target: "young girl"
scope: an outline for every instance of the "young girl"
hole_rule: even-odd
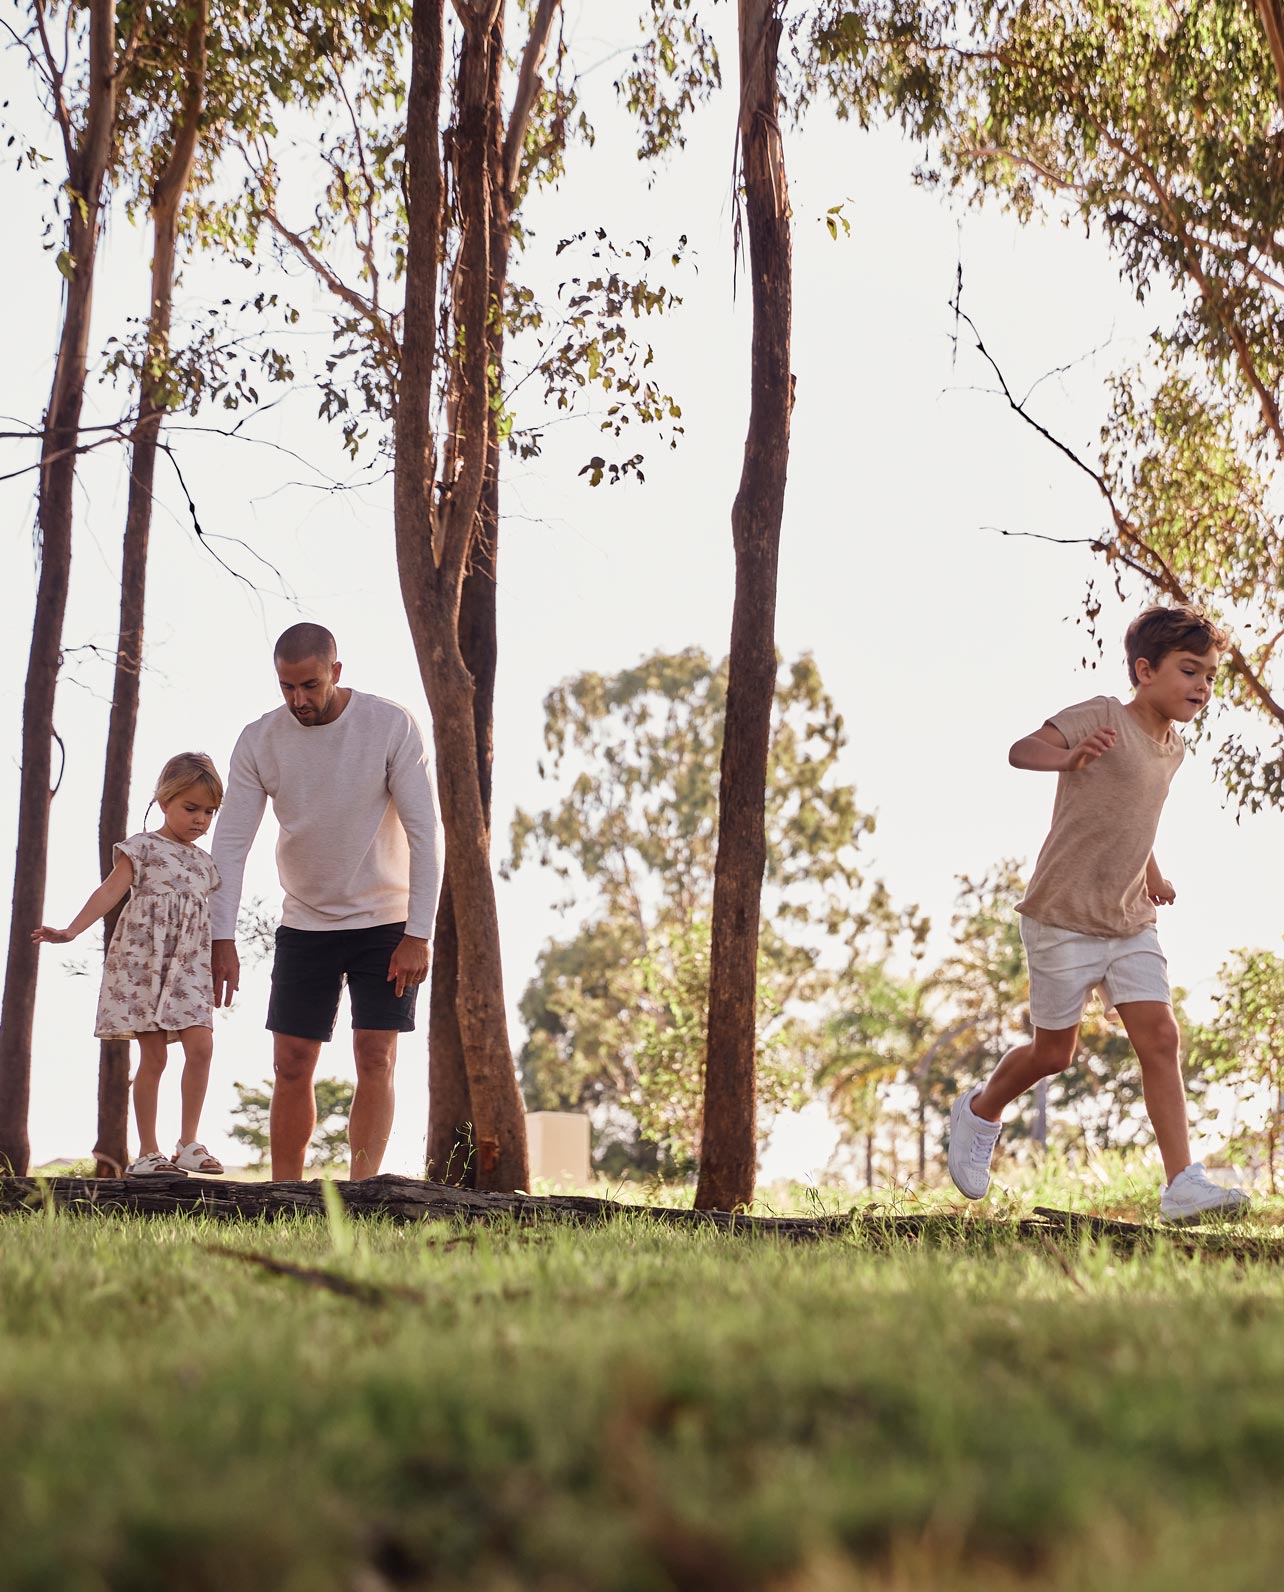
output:
[[[32,934],[36,942],[67,943],[105,915],[130,891],[106,956],[95,1030],[98,1038],[137,1038],[141,1056],[133,1087],[134,1110],[140,1141],[140,1156],[126,1168],[127,1174],[221,1174],[225,1169],[197,1138],[212,1056],[212,982],[208,895],[220,882],[214,862],[195,844],[207,831],[223,797],[223,784],[211,760],[202,753],[184,753],[170,759],[162,770],[153,798],[165,819],[158,831],[142,831],[113,846],[114,868],[66,930],[43,927]],[[173,1159],[161,1153],[156,1136],[157,1097],[169,1042],[182,1042],[185,1060],[182,1081],[182,1133]]]

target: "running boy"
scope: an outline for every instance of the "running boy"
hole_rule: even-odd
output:
[[[1018,910],[1029,969],[1032,1039],[1004,1055],[988,1082],[962,1094],[952,1108],[948,1161],[951,1178],[966,1198],[981,1199],[989,1187],[991,1161],[1005,1108],[1042,1078],[1063,1071],[1073,1059],[1083,1007],[1096,986],[1119,1015],[1141,1064],[1145,1102],[1168,1179],[1159,1206],[1164,1219],[1179,1221],[1243,1213],[1248,1196],[1210,1181],[1202,1165],[1191,1161],[1179,1042],[1163,955],[1155,928],[1156,906],[1173,904],[1176,892],[1160,870],[1152,849],[1166,794],[1186,749],[1174,725],[1191,722],[1207,704],[1228,636],[1189,606],[1154,606],[1141,613],[1126,630],[1125,649],[1134,695],[1129,704],[1104,695],[1062,710],[1010,748],[1009,761],[1015,767],[1059,774],[1051,827]]]

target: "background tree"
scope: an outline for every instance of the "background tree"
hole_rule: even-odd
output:
[[[543,305],[510,271],[526,234],[519,217],[530,189],[561,176],[568,137],[593,138],[563,75],[564,44],[556,30],[561,4],[542,0],[524,9],[517,50],[505,51],[505,7],[456,6],[452,70],[444,81],[450,120],[440,136],[453,172],[469,168],[471,185],[447,184],[438,210],[439,320],[420,369],[435,383],[423,400],[449,446],[452,470],[485,441],[476,514],[467,531],[455,621],[459,659],[470,686],[477,775],[476,802],[489,843],[493,697],[496,662],[495,581],[499,544],[501,463],[507,452],[526,458],[539,451],[539,423],[518,428],[510,404],[511,391],[527,382],[545,408],[573,408],[577,390],[592,385],[612,399],[600,425],[619,440],[632,420],[680,431],[680,410],[647,371],[652,351],[631,337],[625,324],[672,306],[674,295],[639,276],[635,256],[651,257],[645,243],[619,250],[601,233],[561,240],[558,253],[587,255],[587,271],[567,277],[558,305]],[[259,139],[247,149],[252,176],[244,202],[249,230],[267,227],[284,251],[309,268],[333,297],[335,347],[323,386],[324,410],[339,421],[354,454],[372,427],[377,438],[393,422],[404,372],[408,241],[405,174],[406,112],[400,50],[390,34],[386,48],[354,63],[342,86],[347,119],[320,140],[324,198],[302,225],[285,215],[290,206],[270,144]],[[466,1166],[469,1178],[481,1172],[492,1151],[480,1144],[475,1158],[457,1152],[475,1141],[470,1085],[457,1006],[460,999],[455,870],[449,846],[431,984],[429,1162],[438,1176],[447,1165]],[[594,483],[640,473],[640,452],[614,460],[595,453],[584,467]],[[533,364],[507,377],[509,345],[514,336],[541,344]],[[484,335],[464,330],[468,315],[484,314]],[[452,502],[462,507],[473,488],[459,480]],[[479,433],[460,429],[465,413],[478,417]],[[555,64],[547,84],[540,68],[551,48]]]
[[[1284,801],[1284,704],[1279,685],[1281,537],[1273,486],[1284,448],[1279,396],[1284,365],[1284,257],[1279,237],[1284,146],[1280,136],[1281,86],[1260,18],[1278,18],[1278,6],[1203,0],[1129,5],[988,0],[919,6],[899,0],[873,0],[861,6],[826,4],[798,23],[807,91],[832,94],[842,115],[895,117],[929,148],[919,178],[973,201],[993,197],[1023,219],[1047,215],[1075,221],[1107,240],[1130,294],[1165,307],[1146,362],[1113,376],[1097,457],[1089,459],[1050,434],[977,338],[1008,403],[1093,481],[1104,506],[1100,528],[1082,540],[1115,576],[1130,569],[1166,599],[1203,601],[1233,618],[1238,634],[1222,694],[1246,713],[1221,737],[1215,763],[1230,790],[1249,807]],[[1089,619],[1100,599],[1089,586]]]
[[[354,1091],[352,1082],[333,1078],[318,1078],[315,1082],[317,1124],[309,1140],[308,1166],[316,1170],[340,1166],[348,1158],[348,1127]],[[246,1146],[250,1157],[246,1165],[257,1170],[268,1165],[270,1153],[270,1123],[271,1090],[267,1086],[251,1087],[235,1083],[238,1101],[233,1114],[242,1119],[234,1124],[231,1131],[233,1139]]]
[[[146,208],[153,230],[149,307],[133,337],[111,337],[107,373],[133,382],[136,402],[131,420],[129,489],[122,553],[121,606],[99,825],[100,865],[109,871],[113,847],[127,832],[133,751],[142,663],[147,564],[157,456],[165,418],[181,411],[192,417],[212,397],[229,410],[258,402],[254,379],[281,382],[294,376],[291,360],[276,343],[207,324],[176,349],[172,341],[173,292],[181,242],[205,250],[252,251],[257,238],[237,203],[224,200],[229,152],[237,156],[247,142],[276,140],[278,119],[295,107],[321,112],[327,99],[343,101],[335,83],[356,58],[376,57],[405,15],[396,0],[351,13],[331,0],[284,6],[274,0],[234,8],[177,0],[169,8],[151,6],[153,40],[139,57],[119,109],[121,155],[118,184],[129,212]],[[100,1051],[98,1157],[100,1170],[111,1173],[125,1155],[128,1093],[128,1044],[108,1039]],[[119,911],[104,922],[104,944],[109,943]],[[282,316],[288,326],[299,314],[288,306]]]
[[[118,44],[115,0],[90,0],[82,9],[34,0],[25,29],[16,36],[28,55],[60,135],[66,178],[60,197],[64,240],[55,262],[64,279],[63,315],[41,446],[37,514],[40,568],[24,697],[19,812],[10,931],[0,1023],[0,1166],[25,1175],[29,1159],[28,1116],[32,1040],[38,961],[31,937],[43,917],[52,779],[55,697],[71,563],[75,470],[82,442],[80,429],[95,269],[106,185],[113,154],[118,100],[142,42],[148,12],[142,3],[129,9],[125,43]],[[53,41],[62,35],[60,57]]]
[[[866,1189],[874,1188],[876,1145],[884,1097],[892,1084],[913,1081],[916,1086],[918,1112],[919,1176],[927,1174],[927,1094],[940,1071],[935,1062],[940,1049],[929,984],[894,973],[884,961],[854,966],[838,987],[838,1010],[825,1025],[824,1058],[816,1072],[815,1083],[827,1099],[832,1116],[842,1125],[846,1136],[861,1141]]]
[[[136,419],[131,440],[128,501],[122,551],[120,612],[99,824],[99,863],[104,878],[114,865],[113,847],[126,836],[142,659],[147,557],[157,450],[162,419],[178,398],[170,358],[173,284],[176,265],[180,213],[193,168],[205,102],[209,23],[209,0],[184,0],[180,14],[158,20],[159,67],[149,46],[146,73],[135,73],[129,89],[140,122],[158,116],[163,130],[152,145],[144,186],[150,186],[149,210],[154,232],[145,348],[140,365]],[[98,1125],[94,1154],[98,1175],[121,1176],[128,1161],[127,1134],[129,1075],[129,1040],[100,1041]],[[102,930],[105,956],[122,907],[108,913]],[[169,53],[177,46],[177,62]]]
[[[545,776],[559,785],[556,801],[538,814],[519,811],[513,822],[511,868],[535,857],[567,884],[566,906],[590,900],[593,908],[577,933],[547,945],[521,1006],[530,1036],[520,1056],[524,1091],[532,1108],[590,1109],[599,1125],[614,1123],[613,1145],[645,1120],[675,1155],[689,1155],[698,1139],[697,1106],[702,1096],[707,995],[695,995],[701,968],[706,966],[717,845],[719,756],[724,717],[726,669],[695,648],[676,654],[655,654],[617,675],[582,674],[558,686],[545,700]],[[814,1026],[842,969],[903,926],[880,884],[863,879],[857,849],[874,824],[836,773],[846,731],[813,661],[806,655],[778,673],[767,783],[766,919],[759,947],[757,1024],[764,1053],[764,1094],[771,1111],[794,1099],[816,1051]],[[643,1141],[633,1152],[639,1164],[649,1164]]]
[[[775,675],[775,599],[793,397],[791,364],[792,278],[789,201],[779,116],[778,59],[783,0],[738,0],[740,81],[738,144],[753,307],[750,413],[741,479],[731,515],[736,569],[721,777],[718,857],[713,898],[704,1121],[696,1208],[733,1209],[750,1203],[756,1180],[756,980],[761,892],[766,856],[764,798]]]
[[[1281,1133],[1284,1128],[1284,958],[1264,950],[1238,950],[1220,971],[1215,1016],[1195,1032],[1192,1050],[1208,1081],[1234,1090],[1240,1111],[1251,1118],[1256,1105],[1262,1123],[1259,1129],[1241,1127],[1234,1137],[1236,1149],[1264,1159],[1271,1195],[1279,1192],[1279,1164]]]

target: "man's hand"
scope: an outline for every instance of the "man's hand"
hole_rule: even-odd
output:
[[[1149,899],[1154,906],[1175,904],[1175,890],[1170,881],[1162,877],[1155,880],[1147,880],[1147,893]]]
[[[240,964],[235,941],[231,939],[217,939],[212,942],[211,959],[215,1007],[230,1006],[233,997],[239,988]]]
[[[408,986],[415,986],[424,982],[428,974],[430,959],[429,944],[426,938],[405,935],[394,951],[389,964],[388,981],[395,982],[395,993],[399,999]]]
[[[1065,771],[1079,771],[1086,767],[1112,748],[1116,739],[1116,732],[1108,727],[1104,727],[1091,733],[1078,743],[1068,749],[1063,767]]]

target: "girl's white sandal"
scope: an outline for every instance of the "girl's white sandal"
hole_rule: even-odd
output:
[[[212,1155],[203,1144],[195,1141],[187,1145],[179,1144],[173,1158],[173,1163],[182,1173],[191,1172],[209,1176],[223,1175],[224,1165]]]
[[[162,1152],[157,1151],[141,1155],[126,1167],[125,1172],[126,1176],[141,1175],[187,1175],[184,1171]]]

